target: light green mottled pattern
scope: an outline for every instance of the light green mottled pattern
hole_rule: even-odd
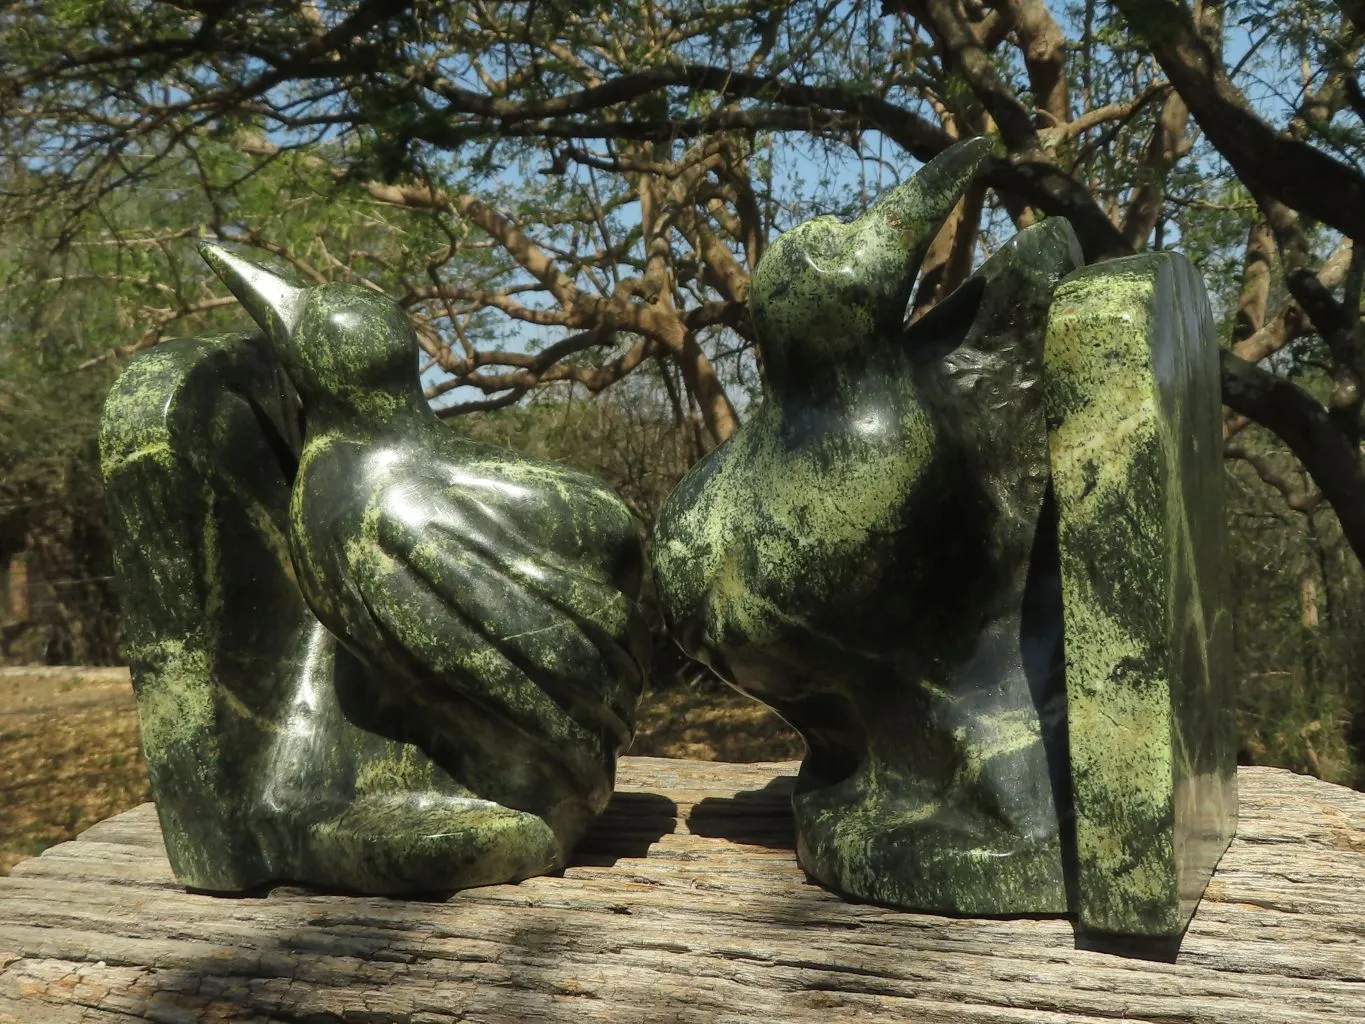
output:
[[[1066,635],[1067,696],[1078,853],[1080,923],[1093,930],[1155,936],[1179,935],[1235,826],[1235,780],[1228,667],[1227,588],[1222,496],[1221,429],[1216,342],[1202,282],[1183,256],[1162,253],[1105,263],[1076,272],[1059,287],[1050,316],[1045,373],[1052,467],[1058,503]]]
[[[291,535],[302,588],[324,623],[393,668],[395,697],[413,708],[414,727],[448,735],[460,777],[484,795],[497,795],[547,817],[567,849],[609,798],[613,754],[628,741],[641,681],[638,666],[620,672],[605,638],[628,638],[636,657],[641,657],[639,609],[613,581],[621,566],[620,545],[638,543],[635,524],[620,502],[603,485],[566,468],[522,462],[517,455],[470,444],[434,419],[408,424],[395,436],[367,429],[328,433],[325,419],[318,423],[319,443],[306,445],[291,506]],[[535,798],[519,780],[534,769],[503,770],[512,743],[536,745],[534,774],[549,772],[580,786],[579,798],[565,801],[561,786],[541,785]],[[509,723],[516,726],[515,742],[505,734]]]
[[[935,431],[894,344],[918,266],[938,227],[990,149],[990,141],[981,137],[955,147],[849,224],[826,216],[798,225],[775,240],[755,271],[749,305],[764,354],[766,395],[735,441],[704,459],[670,497],[663,527],[655,540],[654,565],[674,609],[693,609],[706,600],[707,640],[716,645],[730,632],[756,640],[773,635],[780,624],[798,624],[789,606],[745,579],[756,563],[784,596],[798,590],[823,594],[844,583],[844,564],[874,537],[894,527],[909,494],[930,463],[935,450]],[[735,536],[750,538],[756,547],[743,565],[725,563],[736,557]],[[810,445],[792,444],[793,433],[825,437]],[[737,459],[729,448],[745,449]]]
[[[273,879],[312,882],[371,892],[445,889],[525,877],[562,864],[566,852],[542,818],[475,798],[401,735],[383,735],[389,723],[364,669],[315,621],[297,588],[286,537],[291,450],[297,450],[297,398],[260,338],[234,335],[165,344],[133,361],[111,391],[102,420],[102,461],[125,634],[125,653],[131,665],[143,746],[169,858],[178,881],[195,889],[239,892]],[[279,450],[266,443],[269,433],[278,434]]]
[[[704,604],[708,644],[723,644],[727,636],[742,636],[752,643],[772,642],[786,625],[810,626],[780,595],[793,592],[826,594],[848,582],[846,564],[896,527],[909,494],[930,463],[934,448],[934,429],[925,412],[907,390],[895,407],[882,400],[860,410],[867,429],[839,439],[837,454],[818,444],[793,450],[781,440],[782,410],[777,402],[764,403],[745,425],[743,459],[715,454],[701,470],[694,500],[670,499],[671,520],[656,538],[655,565],[668,578],[669,602],[680,608]],[[752,539],[752,552],[745,551],[742,564],[734,542],[737,537]],[[752,565],[764,566],[764,581],[752,580]],[[894,448],[884,443],[887,435],[898,438]]]
[[[258,788],[251,814],[251,827],[268,852],[271,878],[296,879],[374,893],[402,893],[460,888],[513,880],[554,869],[567,854],[542,818],[481,800],[449,776],[426,752],[393,731],[393,710],[375,699],[374,677],[312,620],[297,642],[287,678],[291,698],[272,740],[256,757]]]
[[[246,487],[228,486],[219,494],[205,484],[213,460],[206,452],[216,438],[254,422],[232,387],[269,394],[272,387],[259,339],[230,335],[162,345],[133,361],[111,390],[102,417],[101,453],[117,580],[123,607],[125,653],[132,668],[144,751],[172,866],[184,884],[209,889],[241,889],[259,883],[265,870],[264,855],[243,821],[251,786],[240,752],[255,749],[271,729],[270,673],[253,664],[240,676],[222,652],[223,572],[258,556],[256,547],[239,551],[234,562],[224,565],[217,514],[225,508],[255,508],[263,498]],[[271,464],[269,451],[248,441],[232,450],[224,462],[233,468],[253,458]],[[273,553],[265,537],[266,559],[288,559],[276,530]]]
[[[809,748],[793,798],[800,864],[821,882],[858,897],[912,908],[967,913],[1047,913],[1067,910],[1061,829],[1049,761],[1064,759],[1060,664],[1060,597],[1047,546],[1046,497],[1046,439],[1039,382],[1047,305],[1056,281],[1081,262],[1074,236],[1063,220],[1036,225],[1003,247],[958,293],[908,332],[901,321],[922,252],[988,148],[981,139],[948,151],[850,225],[822,219],[787,232],[770,248],[756,272],[750,307],[764,359],[765,397],[738,432],[685,476],[662,509],[651,549],[661,605],[682,647],[742,690],[770,705],[801,732]]]
[[[764,353],[765,381],[770,398],[786,392],[825,393],[829,382],[823,379],[829,372],[853,373],[886,345],[876,343],[898,333],[918,268],[940,224],[992,148],[988,139],[976,138],[949,149],[854,220],[845,224],[832,217],[821,217],[794,227],[774,241],[755,270],[749,298],[750,313]]]
[[[320,833],[340,859],[310,853],[314,870],[360,872],[389,886],[403,880],[438,889],[514,879],[563,865],[573,844],[610,797],[616,754],[631,738],[635,708],[648,671],[649,637],[636,601],[643,576],[642,530],[622,501],[601,483],[576,470],[464,439],[439,421],[422,395],[414,330],[405,312],[387,296],[352,284],[301,285],[255,254],[205,242],[200,250],[265,331],[275,358],[295,389],[307,424],[287,507],[287,532],[297,591],[319,622],[368,668],[347,685],[337,661],[337,697],[350,719],[380,736],[416,744],[460,796],[419,806],[422,786],[403,796],[413,766],[408,753],[356,774],[354,800]],[[324,723],[300,736],[325,753],[333,726]],[[392,858],[374,837],[391,836]]]

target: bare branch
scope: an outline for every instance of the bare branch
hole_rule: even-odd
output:
[[[1270,429],[1290,447],[1335,510],[1345,538],[1358,558],[1365,560],[1365,505],[1356,498],[1365,491],[1365,467],[1362,463],[1360,447],[1341,431],[1325,407],[1291,382],[1247,362],[1225,350],[1221,353],[1223,395],[1226,405]]]
[[[1196,30],[1189,11],[1179,0],[1114,0],[1132,30],[1144,39],[1208,138],[1253,191],[1273,197],[1356,240],[1365,243],[1365,176],[1304,142],[1281,133],[1256,114],[1241,92],[1231,83],[1208,42]]]
[[[1224,451],[1225,458],[1244,462],[1251,466],[1261,480],[1279,492],[1290,509],[1307,514],[1315,510],[1324,502],[1324,495],[1319,489],[1306,493],[1297,491],[1287,479],[1275,470],[1266,456],[1251,452],[1242,446],[1225,444]]]
[[[1249,337],[1237,341],[1232,348],[1233,353],[1241,359],[1255,363],[1281,349],[1291,341],[1313,332],[1313,325],[1296,303],[1291,303],[1279,314]],[[1317,276],[1322,286],[1330,291],[1340,286],[1345,278],[1353,250],[1351,242],[1346,239],[1325,261]]]
[[[1171,88],[1169,82],[1159,81],[1150,84],[1131,100],[1107,104],[1086,112],[1072,121],[1049,128],[1040,129],[1039,136],[1045,148],[1052,149],[1077,138],[1094,127],[1116,121],[1126,121],[1154,99],[1164,95]]]

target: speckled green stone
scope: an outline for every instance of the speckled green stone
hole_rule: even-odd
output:
[[[794,795],[799,861],[815,879],[852,896],[910,908],[981,914],[1065,912],[1069,907],[1066,874],[1067,779],[1060,598],[1040,379],[1047,309],[1057,280],[1081,263],[1070,226],[1053,219],[1019,234],[946,301],[908,331],[901,322],[924,250],[988,150],[982,139],[953,148],[849,225],[824,217],[780,236],[755,271],[750,308],[765,363],[765,395],[741,429],[686,476],[661,511],[652,551],[658,590],[672,629],[684,648],[734,685],[773,707],[803,735],[808,747]]]
[[[1217,340],[1200,276],[1182,256],[1164,251],[1080,269],[1059,286],[1049,319],[1045,375],[1052,467],[1060,519],[1059,535],[1066,629],[1066,682],[1078,854],[1078,921],[1091,930],[1146,936],[1181,934],[1219,857],[1235,833],[1236,808],[1233,706]]]
[[[173,869],[187,887],[236,892],[270,880],[294,880],[369,892],[439,891],[512,880],[557,869],[611,793],[616,753],[629,741],[648,662],[648,633],[636,603],[644,571],[640,528],[617,497],[578,471],[463,439],[436,419],[421,398],[411,324],[385,296],[345,285],[305,289],[270,263],[222,249],[212,253],[216,267],[266,330],[267,336],[225,336],[163,345],[134,361],[116,384],[104,411],[102,454],[130,663],[152,785]]]
[[[427,798],[439,820],[441,806],[460,794],[416,747],[386,739],[352,724],[367,702],[364,669],[317,624],[293,581],[286,534],[290,478],[300,439],[298,397],[262,337],[227,335],[165,344],[136,359],[114,385],[104,409],[101,449],[128,658],[132,669],[143,746],[169,857],[177,878],[188,887],[213,891],[239,891],[279,877],[373,891],[409,888],[430,872],[410,833],[395,827],[405,805]],[[373,839],[361,855],[347,849],[352,837],[368,830]],[[339,821],[352,820],[351,837],[338,831]]]

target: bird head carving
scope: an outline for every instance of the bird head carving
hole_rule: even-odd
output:
[[[201,255],[262,329],[306,405],[316,408],[338,407],[352,413],[392,409],[396,403],[424,406],[417,369],[417,338],[406,312],[388,296],[356,285],[336,282],[310,286],[283,261],[219,242],[202,241],[198,247]]]
[[[920,265],[933,238],[992,149],[989,138],[976,138],[950,147],[849,224],[826,215],[784,232],[767,251],[755,271],[749,302],[770,388],[776,394],[819,379],[900,328]]]

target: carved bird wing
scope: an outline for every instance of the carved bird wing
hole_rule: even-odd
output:
[[[471,705],[557,753],[570,771],[601,772],[601,760],[629,742],[647,661],[648,634],[635,601],[595,560],[572,558],[557,534],[578,531],[585,547],[602,542],[599,510],[569,494],[546,493],[485,466],[431,467],[420,469],[409,463],[375,489],[362,518],[361,536],[346,546],[347,579],[382,635],[383,646],[415,682],[417,700],[432,709],[456,703]]]

